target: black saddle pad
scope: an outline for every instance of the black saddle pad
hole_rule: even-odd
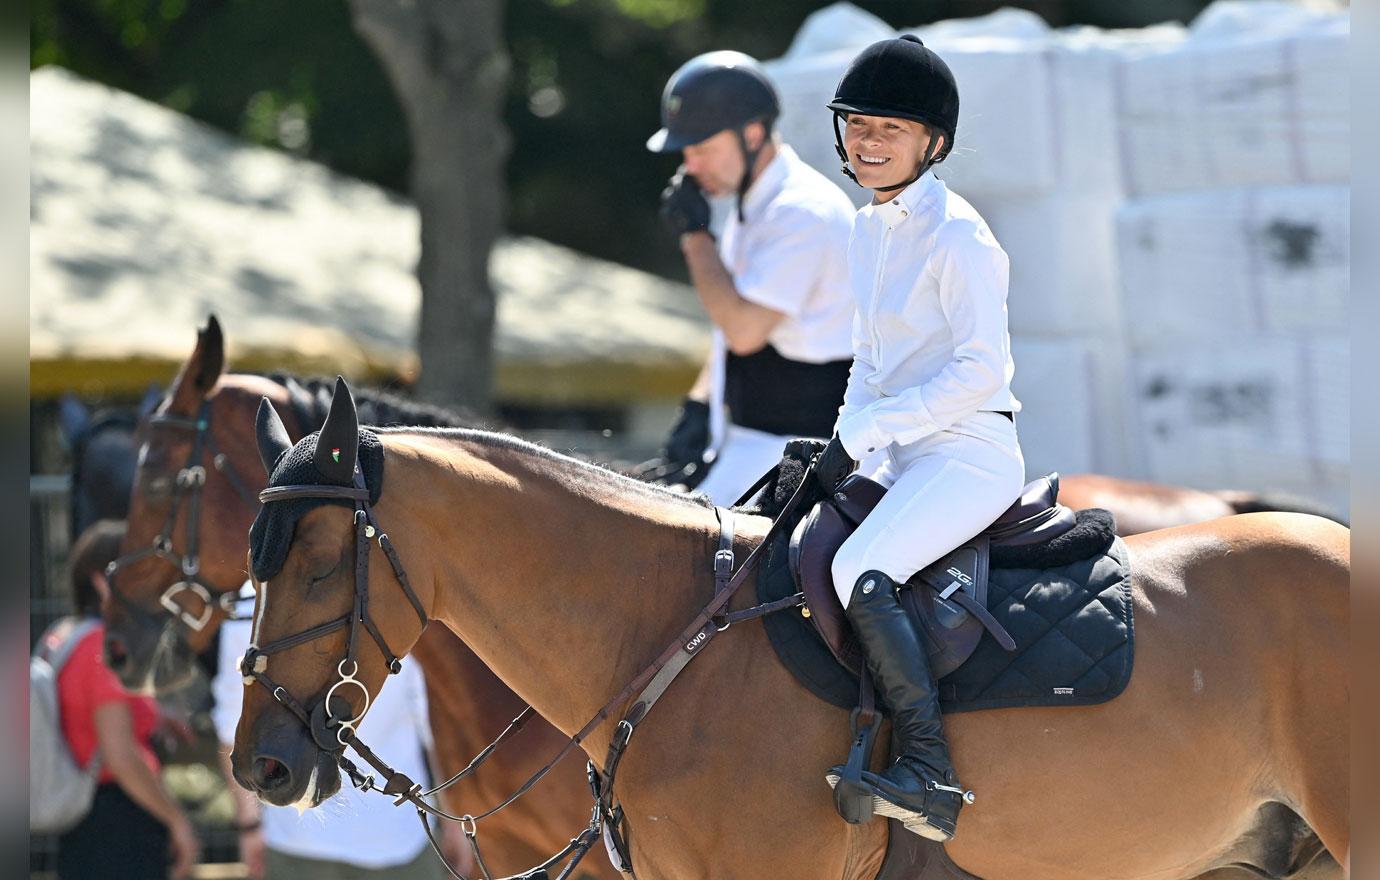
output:
[[[1133,656],[1133,623],[1129,558],[1125,543],[1118,537],[1103,554],[1051,568],[998,567],[995,557],[989,579],[988,609],[1017,642],[1017,652],[1007,652],[985,632],[973,656],[939,683],[942,711],[957,712],[997,708],[1097,704],[1121,694],[1130,678]],[[764,617],[764,624],[778,657],[813,694],[840,707],[851,708],[858,703],[858,680],[834,660],[811,624],[797,609]],[[775,539],[756,584],[760,602],[772,601],[796,592],[788,567],[788,534]]]

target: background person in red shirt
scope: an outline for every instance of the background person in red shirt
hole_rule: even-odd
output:
[[[85,636],[62,670],[57,685],[63,733],[76,760],[84,767],[97,751],[102,765],[90,814],[59,839],[58,876],[64,880],[119,877],[125,880],[186,877],[197,860],[200,848],[191,824],[161,781],[160,762],[149,744],[161,721],[155,700],[126,691],[102,659],[103,627],[99,626]],[[102,520],[89,527],[77,540],[71,556],[72,585],[77,614],[97,617],[110,589],[103,570],[116,556],[126,526],[122,521]]]

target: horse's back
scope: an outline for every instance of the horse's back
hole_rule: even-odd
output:
[[[974,712],[946,717],[963,780],[979,793],[979,807],[964,815],[965,834],[948,846],[961,866],[981,876],[1063,877],[1132,876],[1127,855],[1144,832],[1143,816],[1157,815],[1157,839],[1176,842],[1137,867],[1161,877],[1192,876],[1214,867],[1214,853],[1227,853],[1267,802],[1289,803],[1313,825],[1317,819],[1298,806],[1316,781],[1346,760],[1346,743],[1317,730],[1346,715],[1347,529],[1320,517],[1252,513],[1125,538],[1131,553],[1135,643],[1134,671],[1124,693],[1109,702],[1092,706]],[[1098,815],[1106,849],[1059,838],[1059,816]],[[1020,804],[1033,795],[1040,811],[1019,820]],[[1171,865],[1190,867],[1177,876]]]

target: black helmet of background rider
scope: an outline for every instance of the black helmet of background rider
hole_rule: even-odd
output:
[[[688,146],[702,142],[724,130],[735,131],[745,160],[745,169],[738,188],[740,219],[742,199],[751,181],[751,173],[760,151],[771,134],[774,121],[780,115],[780,102],[774,87],[757,61],[743,52],[720,50],[699,55],[686,62],[671,76],[664,90],[661,105],[662,127],[647,140],[647,148],[654,153],[678,152]],[[743,129],[752,122],[761,122],[766,135],[756,149],[748,149]]]
[[[937,139],[932,139],[926,154],[913,175],[902,183],[879,189],[884,192],[903,189],[921,177],[929,168],[945,159],[952,149],[959,117],[959,95],[953,74],[945,62],[916,36],[909,34],[871,44],[855,58],[840,80],[833,100],[826,106],[833,111],[837,151],[842,163],[842,172],[856,183],[857,179],[851,167],[840,130],[840,120],[851,113],[869,116],[901,118],[919,122],[944,135],[941,149],[936,150]]]

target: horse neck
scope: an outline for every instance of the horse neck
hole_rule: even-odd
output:
[[[424,557],[422,577],[432,583],[432,615],[454,630],[498,677],[567,735],[576,731],[668,644],[712,595],[712,552],[719,528],[712,509],[630,483],[590,466],[458,435],[384,434],[389,464],[378,514],[409,568]]]

